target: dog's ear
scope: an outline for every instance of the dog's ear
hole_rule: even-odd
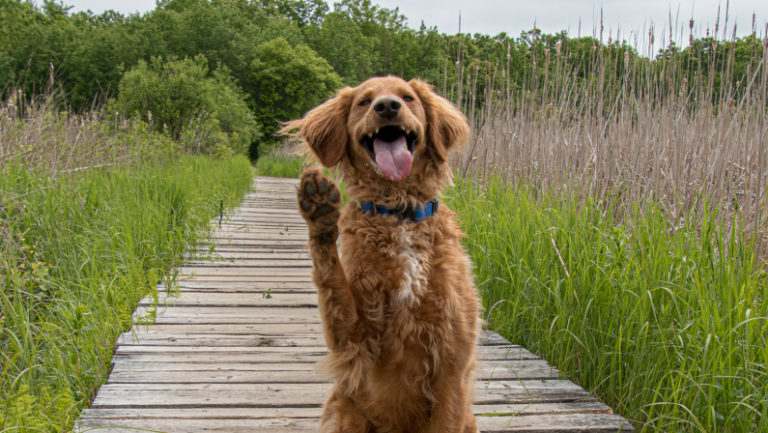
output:
[[[470,130],[465,116],[449,101],[435,93],[431,85],[419,80],[412,80],[408,83],[419,96],[427,118],[427,130],[428,146],[430,143],[436,155],[443,162],[447,161],[448,152],[455,146],[461,146],[468,141]]]
[[[347,147],[349,139],[347,128],[347,120],[351,99],[354,93],[352,88],[347,87],[340,90],[335,97],[312,109],[302,118],[285,123],[278,133],[300,137],[306,142],[311,151],[325,167],[333,167],[341,160]]]

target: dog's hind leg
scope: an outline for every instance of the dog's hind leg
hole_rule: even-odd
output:
[[[340,195],[336,185],[316,169],[304,170],[297,195],[300,211],[308,225],[310,252],[313,264],[313,279],[318,289],[319,308],[322,315],[327,346],[334,352],[347,348],[354,333],[359,332],[357,311],[354,298],[340,262],[336,242],[339,232],[338,227]]]

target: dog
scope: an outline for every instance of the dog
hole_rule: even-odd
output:
[[[388,76],[369,79],[358,86],[340,89],[336,96],[308,112],[303,118],[286,123],[281,132],[302,138],[309,150],[324,166],[337,168],[351,201],[340,211],[341,197],[337,186],[317,169],[304,170],[297,193],[299,209],[308,226],[310,252],[326,342],[330,350],[324,364],[336,383],[324,406],[319,431],[323,433],[477,433],[477,426],[471,407],[479,323],[479,304],[471,275],[471,265],[459,241],[463,235],[450,209],[435,199],[452,177],[447,154],[467,141],[470,129],[464,115],[423,81]]]

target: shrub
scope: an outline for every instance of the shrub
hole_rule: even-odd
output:
[[[181,141],[186,148],[195,152],[220,155],[229,153],[246,154],[251,143],[258,138],[260,129],[246,103],[242,91],[237,87],[226,69],[220,68],[210,75],[205,57],[199,56],[193,59],[171,60],[165,61],[160,58],[154,58],[149,63],[142,61],[134,68],[125,73],[119,84],[119,95],[116,102],[116,110],[124,115],[140,117],[148,123],[151,129],[165,132],[175,139]]]
[[[278,121],[284,121],[299,117],[333,93],[341,84],[341,80],[326,60],[320,57],[309,46],[301,45],[293,47],[283,38],[278,38],[259,45],[256,49],[257,57],[251,64],[252,79],[258,87],[255,92],[253,109],[263,126],[265,135],[270,136],[278,129]]]

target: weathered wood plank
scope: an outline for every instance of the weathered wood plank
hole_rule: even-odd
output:
[[[127,360],[116,360],[109,379],[110,384],[127,383],[319,383],[328,382],[329,378],[316,370],[316,365],[311,363],[181,363],[167,358],[165,362],[146,363]],[[559,372],[542,360],[526,360],[522,361],[484,362],[480,364],[476,372],[476,378],[483,381],[494,380],[525,379],[558,379]]]
[[[210,284],[214,287],[219,284],[234,283],[256,283],[260,282],[285,283],[312,283],[311,275],[281,276],[255,275],[248,276],[246,275],[234,276],[203,276],[199,275],[193,276],[186,276],[180,275],[176,283],[181,284],[188,282],[206,282]]]
[[[266,252],[250,251],[234,252],[220,251],[217,248],[215,252],[198,256],[193,256],[187,257],[193,260],[204,259],[213,261],[230,260],[234,260],[239,261],[244,260],[248,261],[253,260],[292,260],[296,259],[301,260],[310,259],[307,251],[303,249],[292,252]]]
[[[138,325],[134,326],[133,332],[140,336],[149,335],[163,335],[186,334],[200,335],[211,334],[244,335],[254,335],[258,334],[269,335],[281,335],[288,336],[293,335],[302,336],[323,333],[322,325],[318,323],[264,323],[258,324],[244,323],[232,323],[202,324],[196,323],[194,324],[164,324]]]
[[[323,409],[319,407],[291,407],[220,408],[186,409],[158,409],[154,408],[134,409],[130,408],[116,409],[85,409],[83,418],[94,420],[129,419],[151,420],[156,419],[250,419],[273,418],[319,418]],[[611,408],[596,400],[587,402],[565,403],[542,403],[472,405],[474,415],[504,415],[511,416],[568,414],[575,413],[601,413],[608,414],[612,413]]]
[[[190,346],[194,347],[207,346],[233,346],[256,347],[272,347],[276,346],[291,347],[308,345],[313,346],[325,344],[322,334],[287,337],[261,334],[241,335],[215,334],[169,334],[155,335],[124,333],[118,339],[118,345],[152,345],[165,347],[176,346]]]
[[[276,260],[256,259],[244,259],[233,259],[225,260],[221,259],[213,260],[207,260],[189,261],[185,264],[184,269],[189,268],[199,269],[200,268],[215,268],[219,269],[236,268],[252,269],[269,268],[297,268],[304,272],[306,268],[311,268],[312,264],[311,260],[307,258],[297,258]]]
[[[193,266],[195,267],[186,266],[179,269],[179,274],[185,277],[190,276],[195,278],[204,277],[241,277],[248,278],[256,276],[287,277],[299,277],[308,278],[311,265],[299,265],[291,267],[263,267],[253,266],[249,267],[241,266],[236,267],[230,266]]]
[[[236,289],[240,288],[245,289],[311,289],[316,290],[314,283],[308,280],[302,281],[264,281],[260,279],[256,279],[245,281],[207,281],[192,279],[178,280],[172,287],[172,289]],[[162,284],[157,286],[160,292],[163,292],[168,288]]]
[[[557,432],[605,433],[621,431],[628,431],[626,421],[620,417],[612,414],[591,413],[585,414],[576,413],[572,414],[558,414],[503,416],[478,416],[478,426],[482,432],[550,433]],[[156,431],[193,433],[202,432],[224,433],[257,431],[261,433],[272,433],[315,432],[319,421],[314,418],[308,418],[208,419],[174,419],[153,419],[151,428]],[[103,427],[103,426],[146,427],[146,420],[126,419],[112,420],[84,419],[80,429]],[[98,432],[117,433],[135,433],[135,430],[116,428],[109,428]]]
[[[223,362],[303,362],[314,363],[327,354],[327,348],[323,346],[317,346],[287,347],[283,346],[261,347],[237,346],[168,346],[146,345],[139,344],[119,346],[115,354],[116,360],[122,357],[128,357],[137,362],[161,362],[171,357],[178,362],[203,362],[209,358],[213,363],[219,360]],[[515,345],[506,346],[477,346],[477,355],[480,360],[535,360],[539,358],[526,349]]]
[[[265,384],[254,383],[242,384],[237,383],[169,384],[108,384],[102,386],[97,397],[92,404],[91,408],[148,407],[163,407],[176,408],[237,406],[238,407],[271,407],[321,405],[331,388],[330,383],[287,383]],[[594,397],[573,383],[567,380],[511,380],[476,382],[475,391],[475,404],[536,403],[593,401]]]
[[[272,307],[268,308],[250,307],[233,308],[227,307],[200,307],[168,308],[158,307],[153,323],[158,324],[209,324],[242,323],[258,324],[265,323],[275,324],[282,323],[320,323],[319,311],[313,307],[302,308],[298,307]],[[151,314],[152,307],[139,307],[134,314],[134,317],[145,317]]]
[[[140,306],[171,305],[179,307],[188,306],[202,306],[217,307],[221,306],[238,307],[267,307],[271,306],[282,307],[290,306],[303,307],[317,307],[317,296],[312,294],[303,294],[281,293],[269,297],[258,295],[253,295],[247,296],[240,294],[209,292],[211,293],[197,292],[189,292],[180,297],[160,295],[157,302],[151,297],[146,297],[140,301]]]
[[[262,330],[250,333],[238,333],[214,332],[198,334],[183,332],[174,333],[153,331],[151,326],[146,326],[121,335],[118,340],[118,344],[123,345],[135,344],[146,345],[175,346],[246,346],[251,347],[292,346],[310,346],[325,345],[324,335],[317,333],[281,333]],[[491,334],[480,340],[483,345],[505,344],[505,341],[499,341],[499,337],[495,337]]]

